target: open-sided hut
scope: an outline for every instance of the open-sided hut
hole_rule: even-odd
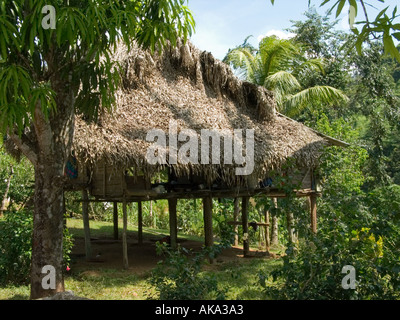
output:
[[[123,87],[118,91],[116,107],[113,113],[103,113],[96,122],[86,121],[82,116],[77,116],[74,143],[74,152],[70,165],[70,189],[88,190],[91,196],[98,201],[121,203],[168,199],[170,204],[171,243],[176,245],[176,199],[203,198],[205,223],[206,245],[212,244],[212,198],[243,198],[246,205],[248,199],[258,194],[264,194],[271,197],[284,197],[285,194],[275,182],[277,173],[285,173],[298,187],[296,191],[298,196],[311,197],[312,228],[316,231],[316,197],[319,193],[317,180],[314,174],[322,148],[326,145],[342,143],[322,135],[301,124],[282,115],[277,112],[273,94],[263,88],[240,80],[234,75],[229,66],[217,60],[209,53],[200,51],[189,43],[166,49],[161,54],[143,50],[134,44],[130,51],[121,47],[115,57],[124,69]],[[220,133],[225,139],[211,141],[203,136],[207,134]],[[242,222],[245,233],[248,226],[246,207],[244,204]],[[240,141],[250,143],[241,150],[236,149]],[[295,169],[287,170],[287,162],[295,164]],[[149,154],[159,157],[159,164]],[[126,252],[126,235],[123,236],[124,246]],[[154,147],[157,141],[157,151],[151,153]],[[239,161],[242,155],[246,161]]]

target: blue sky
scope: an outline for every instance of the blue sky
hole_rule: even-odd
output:
[[[308,0],[276,0],[273,7],[269,0],[189,0],[189,7],[193,12],[197,24],[196,31],[191,40],[200,49],[212,52],[215,57],[222,60],[228,50],[242,43],[247,36],[253,35],[251,43],[257,46],[260,36],[274,34],[285,36],[283,30],[291,27],[291,20],[305,20],[303,13],[307,11],[308,7]],[[349,10],[344,10],[342,14],[337,28],[344,29],[348,28],[347,18],[345,13]],[[311,0],[311,4],[316,4],[317,11],[323,16],[330,7],[327,5],[319,9],[320,0]],[[393,7],[399,3],[399,0],[385,0],[386,6],[390,5]],[[378,11],[370,7],[370,14],[373,18],[377,15]],[[371,0],[372,3],[380,3],[376,0]],[[378,4],[380,9],[384,7]]]

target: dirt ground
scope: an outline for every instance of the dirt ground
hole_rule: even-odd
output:
[[[71,256],[71,266],[76,270],[107,269],[119,269],[123,268],[122,250],[122,240],[105,239],[91,239],[93,259],[87,260],[85,256],[85,246],[83,238],[75,238],[74,245]],[[133,238],[128,238],[128,251],[129,271],[138,274],[143,274],[153,269],[162,258],[156,254],[156,242],[162,240],[162,237],[154,237],[152,238],[144,239],[143,244],[139,245],[137,239]],[[214,265],[218,265],[226,262],[237,261],[244,258],[242,248],[238,247],[233,247],[223,251],[221,255],[216,259]],[[201,250],[203,243],[189,240],[177,239],[181,246],[196,251]],[[269,254],[261,251],[252,251],[251,254],[254,257],[272,257]]]

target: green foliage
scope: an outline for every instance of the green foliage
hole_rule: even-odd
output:
[[[191,34],[195,25],[192,15],[184,0],[108,1],[100,0],[82,1],[72,0],[67,2],[55,0],[20,1],[1,1],[0,12],[0,128],[2,132],[17,128],[20,134],[35,118],[35,110],[38,106],[45,116],[56,110],[56,95],[53,79],[55,75],[64,81],[66,92],[72,89],[76,100],[76,108],[91,117],[97,117],[100,108],[110,108],[114,100],[113,95],[119,83],[119,66],[112,62],[112,55],[117,43],[122,42],[129,46],[134,38],[139,45],[150,48],[154,51],[165,46],[168,39],[174,45],[178,38],[187,39]],[[45,5],[54,6],[56,14],[56,29],[46,29],[42,28],[42,19],[46,16],[41,12]]]
[[[11,177],[10,189],[8,193],[8,197],[10,198],[10,203],[19,206],[25,203],[33,193],[34,175],[32,166],[26,158],[23,158],[18,162],[5,152],[2,146],[0,146],[0,202],[2,201],[7,184],[10,177],[11,169],[12,168],[14,172]]]
[[[274,36],[266,37],[260,42],[259,49],[256,51],[248,46],[242,45],[234,49],[229,51],[224,61],[231,64],[233,68],[239,70],[246,80],[264,87],[274,92],[276,99],[278,108],[287,115],[292,116],[298,114],[307,107],[322,104],[332,105],[347,101],[348,99],[345,94],[339,90],[329,86],[319,86],[303,87],[299,80],[305,74],[320,73],[324,73],[324,62],[320,59],[312,59],[308,58],[306,52],[301,44],[293,40],[287,40],[279,39]]]
[[[311,235],[307,223],[298,223],[300,239],[296,246],[288,247],[282,268],[269,273],[261,272],[259,278],[266,297],[277,299],[321,300],[344,299],[399,299],[399,263],[400,259],[399,242],[399,186],[380,188],[367,195],[362,188],[366,180],[363,171],[367,158],[367,152],[359,147],[354,147],[343,149],[332,147],[325,150],[321,158],[320,174],[322,178],[324,194],[318,202],[318,235]],[[317,123],[320,130],[335,136],[350,140],[358,135],[350,129],[348,123],[339,119],[330,126],[326,117],[322,117]],[[348,265],[354,266],[357,273],[357,290],[344,290],[341,286],[343,277],[342,268]]]
[[[342,12],[346,4],[349,4],[349,25],[351,25],[351,29],[357,37],[356,46],[358,53],[361,54],[363,49],[363,44],[372,38],[376,39],[379,38],[384,46],[385,53],[400,61],[400,54],[398,49],[396,48],[394,40],[400,40],[400,24],[398,20],[399,17],[397,5],[390,14],[389,6],[388,6],[377,14],[374,21],[369,18],[368,5],[364,0],[355,1],[357,0],[321,0],[321,6],[333,4],[327,13],[331,14],[334,10],[337,19]],[[355,21],[360,14],[361,11],[365,20],[359,21]],[[357,29],[354,24],[355,23],[361,26],[361,30]],[[374,0],[377,2],[384,3],[384,0]],[[271,4],[275,4],[275,0],[271,0]],[[310,6],[311,1],[309,0],[308,2]]]
[[[209,300],[213,299],[222,300],[225,298],[225,292],[219,289],[215,276],[202,274],[202,268],[205,264],[207,259],[216,257],[222,248],[218,246],[211,248],[203,248],[198,254],[181,247],[176,250],[171,249],[165,244],[161,244],[157,243],[157,253],[165,255],[165,259],[159,262],[158,266],[153,270],[152,275],[149,281],[158,294],[157,298],[161,300]],[[150,296],[149,298],[155,298]]]
[[[342,192],[340,196],[325,198],[320,201],[320,207],[319,231],[317,236],[309,235],[301,240],[297,246],[296,251],[289,247],[283,260],[284,264],[283,268],[266,274],[260,272],[260,283],[264,288],[265,295],[277,299],[321,300],[352,299],[400,299],[399,274],[399,263],[400,259],[399,244],[400,238],[398,221],[392,218],[398,208],[399,200],[399,194],[398,185],[392,188],[376,191],[369,200],[375,205],[366,208],[364,203],[368,202],[363,194],[346,191]],[[357,285],[356,290],[344,290],[341,286],[343,277],[342,268],[348,265],[354,266],[357,273]],[[377,216],[377,209],[384,213]],[[386,214],[389,211],[392,215]]]
[[[179,212],[178,217],[178,225],[181,231],[184,233],[192,235],[202,236],[204,235],[204,231],[203,210],[202,201],[195,199],[197,200],[178,200],[178,207],[177,211]]]
[[[31,211],[7,212],[4,220],[0,220],[0,284],[16,283],[21,284],[29,282],[29,275],[32,243],[31,245],[33,221],[33,216]]]
[[[25,284],[29,283],[29,278],[31,261],[33,222],[33,213],[28,210],[21,210],[17,211],[9,211],[5,213],[5,218],[0,220],[0,285],[17,284]],[[66,267],[70,261],[70,255],[73,245],[73,238],[68,229],[64,229],[63,246],[63,250],[64,266]]]
[[[393,129],[398,125],[399,117],[398,111],[399,107],[399,98],[395,95],[394,88],[394,80],[391,71],[392,64],[383,58],[381,46],[375,44],[365,50],[364,56],[360,56],[355,59],[355,64],[357,68],[357,74],[358,79],[354,94],[352,107],[368,118],[368,130],[363,138],[366,140],[370,156],[369,167],[369,171],[373,179],[371,182],[373,186],[388,185],[392,182],[388,174],[387,139]]]

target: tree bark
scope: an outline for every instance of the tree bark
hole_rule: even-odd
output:
[[[63,268],[63,185],[57,182],[58,178],[63,175],[62,165],[57,165],[57,162],[39,159],[40,164],[35,169],[35,181],[34,210],[33,228],[32,251],[31,278],[31,299],[36,299],[53,295],[58,292],[64,291]],[[45,266],[50,266],[54,268],[55,272],[55,286],[49,289],[43,286],[42,281],[46,274],[41,272]]]
[[[18,144],[23,146],[22,151],[33,163],[35,171],[34,215],[33,224],[32,252],[31,273],[31,299],[37,299],[53,295],[58,292],[64,292],[63,239],[63,199],[65,179],[64,172],[67,159],[71,152],[74,127],[74,105],[75,101],[72,87],[65,81],[58,78],[60,74],[54,73],[51,79],[51,86],[56,94],[55,101],[58,109],[50,114],[47,119],[39,103],[36,105],[30,140],[27,144],[21,139]],[[55,285],[49,289],[41,283],[47,275],[41,272],[45,266],[52,266],[55,272],[54,279]],[[14,139],[18,140],[14,135]]]
[[[288,235],[288,239],[289,243],[294,243],[296,242],[296,238],[294,225],[295,219],[294,220],[294,215],[292,212],[288,212],[287,215],[287,223]]]
[[[279,242],[278,237],[278,218],[276,210],[273,210],[271,216],[271,220],[272,224],[271,229],[271,245],[278,245]],[[273,199],[274,203],[275,209],[277,208],[277,199],[275,198]]]
[[[317,199],[316,195],[312,195],[309,199],[310,212],[311,218],[311,229],[312,233],[317,234],[318,227],[317,226]]]
[[[7,184],[5,192],[3,196],[3,199],[1,203],[0,210],[0,217],[3,216],[3,212],[7,209],[7,203],[8,195],[11,183],[12,178],[14,173],[12,164],[10,167],[10,173],[9,177],[7,181]]]

